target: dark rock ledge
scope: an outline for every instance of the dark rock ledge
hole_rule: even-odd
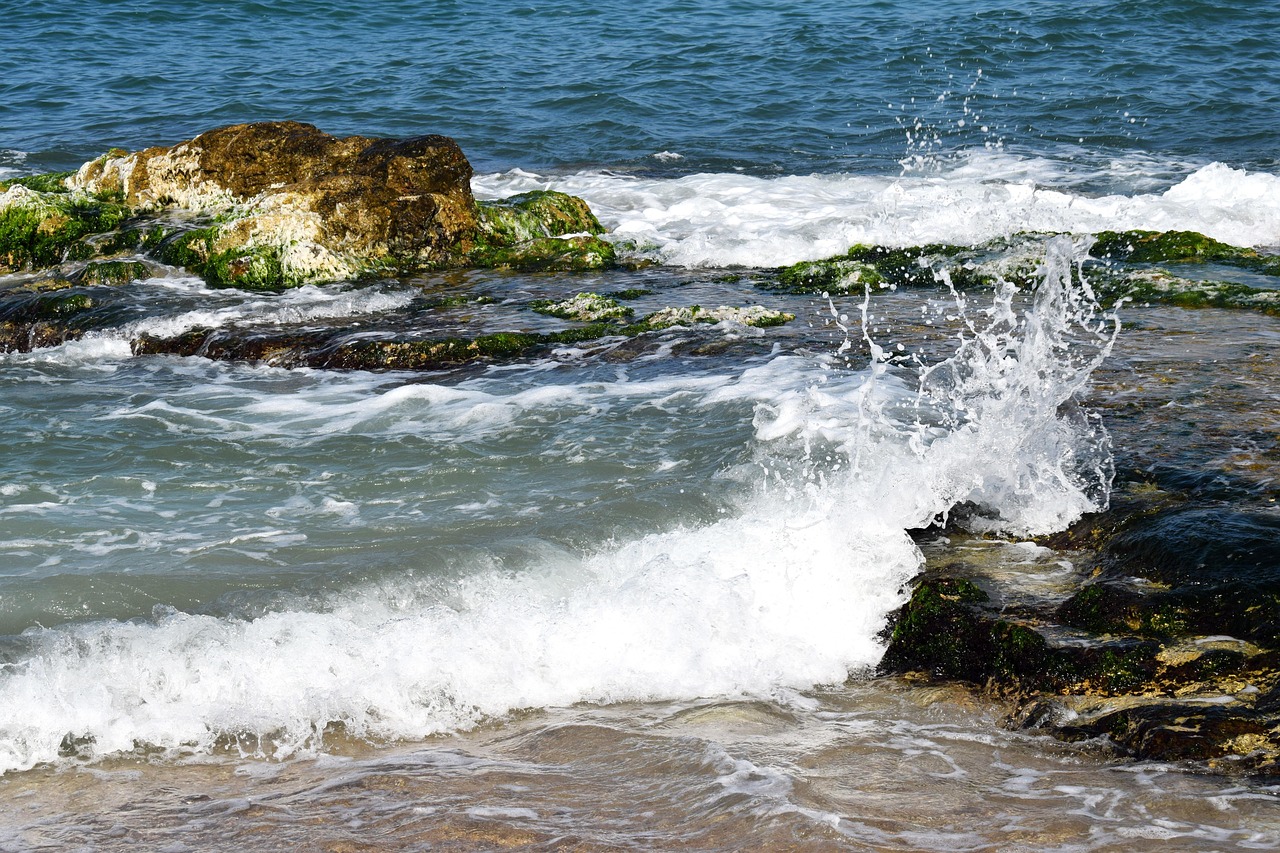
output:
[[[1043,730],[1067,741],[1090,741],[1138,759],[1179,762],[1210,771],[1270,778],[1280,776],[1280,516],[1271,505],[1252,508],[1205,502],[1132,481],[1103,513],[1086,518],[1064,533],[1042,538],[1039,543],[1073,556],[1077,576],[1061,594],[1030,594],[1011,588],[1008,578],[952,556],[929,566],[893,625],[881,672],[963,681],[1010,704],[1009,726]]]

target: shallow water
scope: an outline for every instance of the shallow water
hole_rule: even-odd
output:
[[[1070,746],[999,729],[1000,710],[977,702],[960,690],[880,680],[771,701],[664,703],[530,712],[469,734],[377,750],[337,740],[326,758],[277,764],[218,761],[155,766],[145,760],[113,761],[95,768],[31,773],[0,780],[13,814],[0,841],[8,849],[133,848],[201,849],[232,843],[247,850],[299,845],[312,849],[538,849],[1021,850],[1087,851],[1158,850],[1266,850],[1280,846],[1274,789],[1188,775],[1168,766],[1116,764],[1099,746]]]

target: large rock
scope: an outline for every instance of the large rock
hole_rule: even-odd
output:
[[[445,266],[467,249],[478,227],[476,206],[470,190],[471,166],[453,139],[435,135],[399,140],[333,137],[310,125],[296,122],[266,122],[217,128],[169,148],[153,148],[130,154],[114,152],[84,165],[67,183],[73,189],[99,195],[118,194],[130,208],[145,210],[174,207],[217,216],[218,222],[181,246],[191,253],[182,259],[204,267],[222,284],[277,286],[351,277],[380,268]]]

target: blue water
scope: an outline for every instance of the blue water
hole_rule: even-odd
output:
[[[0,164],[36,170],[72,167],[107,148],[170,144],[216,125],[286,117],[311,122],[332,133],[401,136],[432,132],[455,136],[479,170],[605,168],[780,173],[895,171],[902,157],[923,151],[933,157],[985,146],[1086,164],[1143,154],[1163,163],[1173,177],[1212,160],[1250,169],[1274,168],[1280,119],[1280,47],[1266,23],[1276,10],[1269,0],[1045,2],[688,2],[596,6],[563,0],[529,3],[388,2],[359,4],[322,0],[180,4],[158,0],[108,0],[93,4],[54,0],[6,5],[6,49],[0,53]],[[905,131],[920,122],[929,132],[908,142]],[[675,151],[684,159],[663,163],[650,155]]]

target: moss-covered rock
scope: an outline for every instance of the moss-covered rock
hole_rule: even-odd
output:
[[[1194,280],[1177,276],[1161,269],[1143,269],[1139,270],[1113,269],[1094,276],[1095,287],[1100,296],[1111,303],[1123,299],[1137,304],[1160,303],[1189,308],[1215,307],[1257,310],[1267,313],[1280,314],[1280,290],[1254,287],[1239,283],[1208,280]]]
[[[13,185],[0,196],[0,272],[47,268],[71,260],[85,260],[97,252],[84,241],[89,236],[113,230],[128,216],[129,211],[121,205],[89,196],[83,193],[61,192],[39,192],[20,185]]]
[[[1177,262],[1245,262],[1252,264],[1261,258],[1254,250],[1232,246],[1193,231],[1170,231],[1160,232],[1141,230],[1127,231],[1103,231],[1098,233],[1090,254],[1097,258],[1142,263]]]
[[[1270,508],[1242,512],[1137,483],[1120,491],[1111,510],[1084,518],[1069,530],[1040,540],[1069,552],[1083,583],[1065,602],[1057,594],[1039,600],[1021,587],[1009,595],[1003,568],[984,576],[981,563],[953,562],[926,573],[897,617],[881,667],[888,673],[912,672],[965,681],[1012,704],[1011,725],[1040,728],[1066,740],[1107,738],[1123,753],[1154,760],[1194,760],[1222,772],[1271,773],[1280,767],[1280,517]],[[983,586],[953,573],[961,569],[975,573]]]
[[[625,321],[634,314],[634,309],[620,304],[616,299],[589,292],[579,293],[567,300],[536,300],[528,305],[532,310],[551,316],[580,322]]]
[[[499,200],[477,202],[478,231],[482,238],[496,245],[511,245],[540,238],[582,234],[597,235],[604,233],[604,229],[584,200],[557,191],[534,191]]]
[[[67,182],[75,173],[71,172],[59,172],[25,176],[0,182],[0,193],[5,192],[10,186],[21,186],[31,190],[43,193],[69,193]]]
[[[795,319],[793,314],[767,308],[759,305],[743,307],[721,306],[714,308],[706,308],[696,305],[688,307],[668,307],[652,313],[643,318],[642,323],[652,329],[661,329],[676,326],[690,326],[696,324],[715,324],[728,321],[742,325],[764,328],[778,326]]]
[[[95,285],[118,286],[134,281],[145,279],[151,276],[151,271],[145,262],[138,261],[116,260],[112,261],[89,262],[78,274],[75,279],[79,285]]]
[[[781,291],[792,293],[823,293],[842,294],[850,292],[860,292],[866,287],[877,288],[885,285],[885,281],[873,264],[844,257],[836,257],[823,260],[805,261],[781,269],[778,274],[778,281]]]
[[[495,245],[480,241],[467,256],[467,262],[474,266],[536,272],[581,272],[601,270],[612,266],[616,261],[616,252],[609,242],[594,236],[541,237],[510,245]]]
[[[533,271],[587,271],[608,268],[616,263],[616,251],[612,244],[597,237],[605,231],[583,199],[553,191],[535,191],[496,201],[482,201],[477,204],[477,230],[473,248],[467,255],[467,261],[475,266]]]
[[[778,285],[781,290],[792,293],[823,293],[839,294],[862,291],[866,286],[874,289],[901,286],[931,286],[937,282],[936,268],[948,267],[955,284],[962,285],[981,283],[991,277],[980,279],[971,274],[971,265],[965,266],[962,259],[956,260],[965,250],[960,247],[946,244],[929,244],[921,246],[898,248],[879,246],[854,245],[845,254],[821,260],[801,262],[781,269],[778,273]],[[971,254],[977,254],[979,250],[970,250]]]

